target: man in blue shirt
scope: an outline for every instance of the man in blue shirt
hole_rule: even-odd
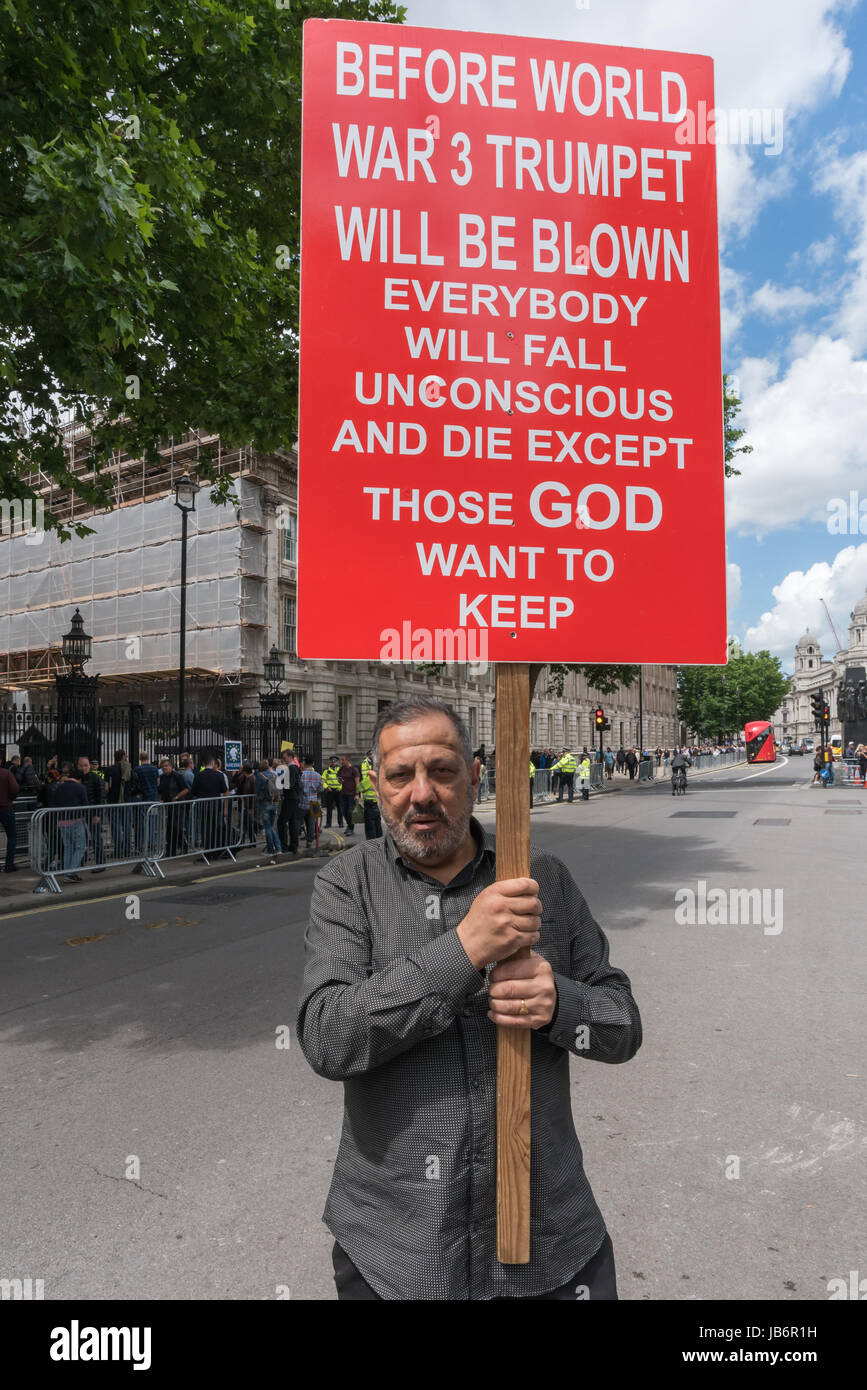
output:
[[[145,802],[155,802],[159,799],[158,788],[160,772],[156,765],[152,762],[146,752],[141,752],[139,756],[139,766],[136,773],[136,779],[138,790],[138,799]]]

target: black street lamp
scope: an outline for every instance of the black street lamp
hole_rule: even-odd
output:
[[[187,558],[188,514],[195,510],[198,485],[185,473],[177,482],[175,488],[175,505],[182,513],[181,586],[180,602],[179,708],[178,755],[183,751],[185,735],[186,614]]]
[[[263,755],[267,757],[278,754],[281,732],[289,721],[289,693],[280,689],[281,684],[285,677],[285,664],[280,660],[276,645],[272,645],[270,652],[264,663],[263,670],[269,689],[259,695],[260,709],[262,720],[262,739]]]
[[[62,637],[61,654],[69,669],[69,674],[83,675],[83,667],[91,659],[92,645],[92,638],[84,630],[84,625],[82,615],[77,607],[72,619],[70,631]]]
[[[102,756],[97,744],[97,726],[96,707],[98,675],[90,676],[84,674],[84,666],[91,658],[92,638],[85,632],[81,610],[76,609],[68,632],[62,638],[61,653],[68,672],[55,675],[58,702],[57,743],[56,750],[59,762],[76,760],[79,755]]]

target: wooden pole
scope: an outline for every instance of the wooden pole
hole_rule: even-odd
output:
[[[530,1157],[531,1135],[530,1093],[531,1030],[497,1026],[497,1255],[503,1264],[527,1264],[530,1258]],[[498,664],[496,682],[496,872],[498,880],[530,876],[529,743],[530,672],[527,664]],[[522,948],[512,959],[529,957],[530,948]]]

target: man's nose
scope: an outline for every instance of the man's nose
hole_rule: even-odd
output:
[[[411,787],[411,802],[425,804],[436,799],[433,785],[426,773],[422,772],[416,774]]]

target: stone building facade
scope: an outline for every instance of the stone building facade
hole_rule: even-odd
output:
[[[816,737],[810,697],[821,689],[830,708],[829,735],[842,734],[842,725],[838,710],[838,694],[848,667],[867,667],[867,592],[850,613],[849,646],[829,658],[823,655],[818,638],[807,629],[796,645],[793,672],[790,691],[772,718],[776,737],[780,739],[800,740],[807,736]]]

